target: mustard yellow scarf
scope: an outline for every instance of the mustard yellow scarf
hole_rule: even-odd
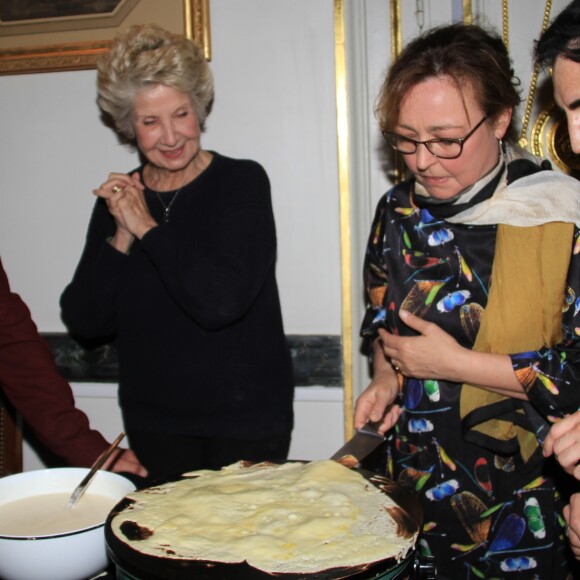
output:
[[[562,312],[574,227],[573,223],[552,222],[541,225],[522,227],[503,224],[498,225],[495,256],[492,271],[489,297],[473,349],[480,352],[506,354],[536,350],[544,346],[552,346],[562,339]],[[518,442],[522,457],[526,462],[538,447],[535,433],[509,419],[502,418],[501,414],[489,417],[496,409],[500,412],[509,406],[510,398],[467,384],[463,384],[460,403],[461,418],[470,425],[464,435],[465,439],[480,442],[489,438],[502,442]],[[519,377],[525,388],[530,386],[536,377],[534,369],[528,369],[527,381]],[[479,423],[474,417],[485,407],[489,408],[488,418]],[[520,408],[517,413],[525,413]]]

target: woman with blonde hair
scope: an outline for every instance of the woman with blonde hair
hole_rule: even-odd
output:
[[[187,39],[154,25],[134,26],[119,36],[98,64],[98,102],[103,113],[111,119],[118,133],[137,148],[143,164],[129,173],[113,172],[95,191],[97,198],[80,264],[60,300],[64,318],[73,334],[88,339],[116,337],[119,356],[119,398],[128,437],[134,451],[153,477],[166,477],[194,469],[215,468],[240,460],[282,460],[287,457],[292,426],[293,381],[290,355],[285,339],[275,274],[276,236],[268,176],[255,161],[231,159],[201,146],[201,135],[213,101],[213,79],[201,49]]]

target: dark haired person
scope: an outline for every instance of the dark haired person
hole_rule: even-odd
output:
[[[119,400],[130,445],[153,478],[164,478],[201,468],[217,469],[240,460],[284,460],[288,454],[293,423],[293,377],[290,353],[285,337],[275,271],[277,242],[269,179],[262,165],[252,160],[230,158],[202,147],[203,132],[214,94],[212,74],[201,48],[190,40],[153,25],[137,25],[121,33],[97,63],[98,102],[103,112],[111,117],[118,132],[138,149],[143,163],[131,173],[113,172],[95,191],[97,198],[87,235],[85,248],[72,280],[61,296],[62,315],[74,334],[91,339],[116,335],[119,355]]]
[[[404,158],[410,178],[395,186],[380,200],[369,237],[364,272],[369,307],[361,329],[372,350],[373,379],[355,405],[355,427],[378,421],[383,432],[395,423],[386,445],[387,474],[419,494],[425,516],[419,549],[434,556],[440,578],[567,578],[574,563],[561,527],[563,506],[555,483],[544,470],[545,461],[537,436],[550,416],[563,416],[578,408],[580,397],[577,386],[580,315],[572,306],[562,313],[562,304],[571,291],[580,296],[580,255],[572,253],[580,222],[580,186],[574,178],[543,169],[515,147],[512,117],[520,99],[509,55],[499,35],[474,25],[456,24],[433,29],[408,44],[390,68],[379,95],[376,111],[380,129],[388,144]]]

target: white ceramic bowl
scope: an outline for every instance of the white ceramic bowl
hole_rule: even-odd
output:
[[[95,575],[106,568],[108,564],[104,536],[104,519],[100,524],[82,529],[58,534],[33,537],[0,535],[0,577],[4,580],[82,580]],[[81,468],[56,468],[21,473],[0,478],[0,505],[33,496],[63,492],[71,493],[86,474],[89,469]],[[132,482],[123,476],[105,471],[98,471],[87,492],[108,496],[113,499],[112,506],[135,488]]]

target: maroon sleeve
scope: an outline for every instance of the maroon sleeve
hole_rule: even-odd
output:
[[[0,260],[0,385],[8,399],[45,446],[73,466],[89,466],[106,447],[108,443],[99,432],[91,429],[86,415],[76,408],[72,391],[67,381],[59,374],[49,345],[39,334],[27,307],[18,295],[11,292],[6,274]]]

